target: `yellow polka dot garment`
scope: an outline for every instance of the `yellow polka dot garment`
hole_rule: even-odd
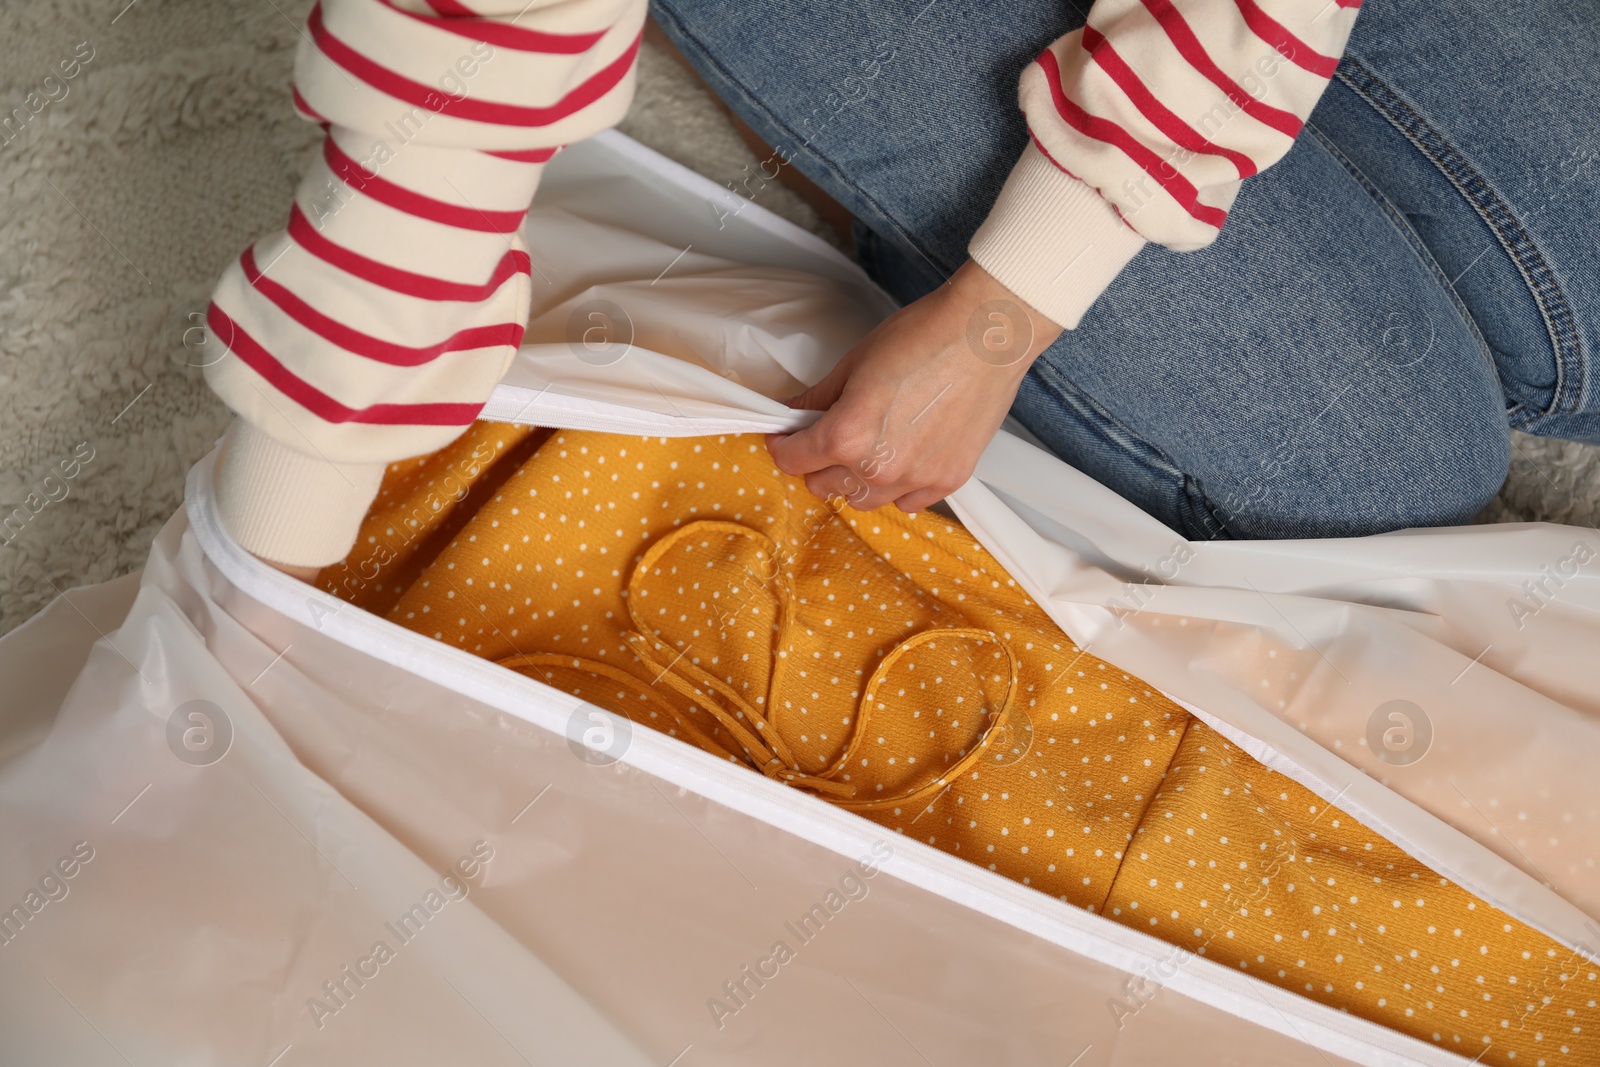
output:
[[[1600,977],[1594,964],[1471,896],[1286,777],[1266,769],[1137,679],[1078,649],[962,526],[933,513],[863,512],[821,501],[774,467],[759,436],[652,439],[479,424],[443,452],[392,466],[349,559],[322,572],[322,586],[405,627],[501,664],[1056,897],[1311,998],[1489,1064],[1600,1065]]]

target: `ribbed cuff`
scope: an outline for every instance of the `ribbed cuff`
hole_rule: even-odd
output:
[[[388,463],[336,464],[295,451],[240,418],[230,426],[216,480],[217,505],[222,522],[237,542],[249,552],[273,562],[302,566],[325,566],[345,558],[354,544],[361,523],[377,493]]]
[[[1147,242],[1123,221],[1109,202],[1087,184],[1061,170],[1031,141],[1008,178],[991,211],[970,242],[968,252],[974,261],[1031,307],[1065,328],[1075,328],[1091,305]]]

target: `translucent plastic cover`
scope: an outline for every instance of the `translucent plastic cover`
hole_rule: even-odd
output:
[[[268,569],[237,548],[215,518],[208,458],[191,471],[187,506],[160,534],[142,578],[70,593],[0,644],[0,907],[0,1062],[217,1064],[396,1063],[1460,1063],[1457,1057],[1308,1001],[1059,902],[648,730],[613,721],[603,745],[588,737],[590,705],[390,624]],[[1431,530],[1344,541],[1190,543],[1016,434],[1002,432],[950,507],[1079,644],[1150,681],[1274,769],[1287,773],[1465,886],[1592,960],[1600,946],[1600,808],[1583,773],[1600,764],[1596,534],[1552,525]],[[819,377],[890,305],[849,262],[823,244],[614,134],[558,156],[529,223],[532,247],[566,249],[559,265],[536,257],[551,286],[524,349],[485,415],[543,425],[670,435],[793,428],[810,419],[771,398]],[[625,309],[635,333],[621,374],[571,339],[569,323],[597,300]]]

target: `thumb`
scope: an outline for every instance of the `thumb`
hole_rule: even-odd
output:
[[[827,450],[823,434],[818,431],[819,426],[829,421],[831,414],[825,414],[819,420],[808,427],[785,434],[772,434],[767,436],[766,443],[775,465],[786,474],[797,477],[837,465],[836,461]]]
[[[839,399],[849,375],[847,367],[841,362],[821,380],[802,392],[783,401],[789,408],[805,410],[827,410]]]

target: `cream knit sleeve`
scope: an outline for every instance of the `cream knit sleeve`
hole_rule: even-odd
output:
[[[1019,80],[1019,102],[1030,130],[1030,142],[968,250],[975,260],[1032,307],[1066,327],[1075,327],[1097,297],[1148,241],[1179,252],[1204,247],[1216,239],[1242,182],[1286,154],[1332,76],[1355,22],[1360,0],[1097,0],[1084,28],[1057,39],[1028,66]]]
[[[224,522],[245,548],[275,562],[322,566],[346,555],[388,463],[443,447],[470,425],[515,353],[531,306],[530,260],[520,227],[545,164],[560,147],[616,123],[628,109],[646,6],[644,0],[470,0],[322,0],[309,16],[296,62],[292,99],[302,115],[325,126],[324,150],[299,186],[283,229],[254,243],[224,273],[213,293],[207,324],[221,356],[205,369],[209,384],[237,414],[218,474],[218,500]]]

